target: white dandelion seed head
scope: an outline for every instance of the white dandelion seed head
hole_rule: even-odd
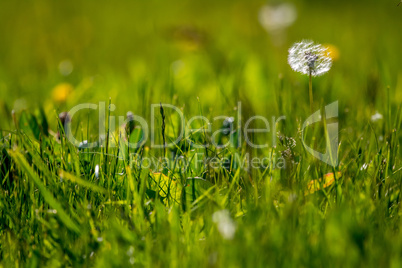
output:
[[[332,65],[332,60],[329,54],[330,54],[327,48],[319,44],[315,44],[313,41],[307,40],[303,40],[302,42],[296,43],[289,49],[288,62],[292,69],[297,72],[308,75],[317,76],[324,74],[329,71]]]

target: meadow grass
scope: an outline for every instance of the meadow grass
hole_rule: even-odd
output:
[[[24,5],[4,0],[0,6],[0,29],[5,41],[0,43],[0,152],[0,267],[70,266],[121,267],[293,267],[402,266],[401,197],[401,134],[402,73],[400,61],[400,10],[392,3],[345,1],[294,1],[298,11],[298,23],[290,27],[283,45],[276,48],[256,19],[263,1],[197,1],[190,3],[175,1],[176,5],[156,2],[125,1],[121,3],[28,1]],[[327,131],[323,122],[307,128],[302,137],[302,124],[311,113],[309,103],[309,78],[293,72],[287,64],[287,49],[291,44],[307,37],[337,47],[340,55],[327,75],[314,78],[314,107],[318,109],[335,101],[339,104],[339,130],[338,165],[333,167],[316,159],[305,150],[302,140],[321,152],[325,151]],[[85,110],[72,119],[72,130],[77,139],[91,142],[103,140],[97,148],[76,147],[67,139],[59,115],[78,104],[116,105],[107,115],[115,116],[116,121],[106,120],[106,137],[99,137],[98,110]],[[129,110],[149,123],[153,114],[156,124],[150,128],[158,144],[174,141],[183,127],[184,137],[172,146],[156,149],[148,142],[137,148],[126,148],[125,139],[136,143],[145,132],[137,125],[127,138],[125,126],[118,126],[117,116],[125,116]],[[213,118],[222,115],[234,118],[233,134],[218,134],[219,144],[229,143],[228,147],[195,148],[194,145],[211,144],[212,134],[203,129],[192,132],[171,108],[160,109],[159,103],[171,104],[179,108],[187,122],[195,116],[206,116],[213,130],[221,130],[229,123]],[[286,119],[270,125],[270,132],[249,134],[248,138],[255,144],[268,144],[267,148],[258,149],[248,146],[244,138],[244,123],[253,115]],[[265,165],[249,168],[241,165],[244,159],[267,158]],[[75,67],[67,76],[58,63],[67,61]],[[215,167],[196,164],[211,159],[222,164]],[[197,119],[190,127],[197,130],[207,125]],[[144,163],[145,159],[154,161],[150,167]]]

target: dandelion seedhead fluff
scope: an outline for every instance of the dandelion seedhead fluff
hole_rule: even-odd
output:
[[[296,19],[297,15],[296,9],[293,4],[287,3],[276,5],[266,5],[261,8],[259,12],[259,19],[260,23],[264,28],[267,32],[271,33],[273,31],[283,30],[292,25]]]
[[[324,74],[329,71],[332,65],[332,58],[330,57],[330,53],[328,49],[320,44],[316,44],[312,41],[308,40],[303,40],[302,42],[296,43],[289,49],[288,62],[292,69],[297,72],[308,75],[317,76]]]

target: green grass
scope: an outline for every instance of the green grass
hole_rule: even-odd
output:
[[[142,267],[311,267],[402,266],[401,204],[400,195],[402,185],[401,140],[402,67],[400,61],[400,9],[391,1],[293,1],[298,11],[298,20],[287,31],[287,38],[282,46],[276,48],[258,21],[258,11],[265,1],[177,1],[171,4],[154,1],[124,1],[117,4],[91,1],[54,2],[43,0],[22,3],[7,1],[0,2],[0,119],[0,267],[72,266],[123,267],[132,265]],[[325,149],[325,129],[322,123],[308,129],[303,138],[300,131],[303,123],[310,114],[308,77],[294,73],[287,64],[287,49],[295,42],[306,38],[336,46],[341,54],[327,75],[313,79],[314,104],[317,109],[335,101],[339,102],[339,165],[334,168],[312,157],[302,145],[302,139],[322,153]],[[118,116],[125,116],[128,110],[141,117],[151,126],[151,104],[155,104],[154,114],[156,143],[174,140],[183,124],[176,112],[166,107],[161,115],[159,103],[173,104],[181,110],[186,120],[201,115],[209,119],[213,131],[222,129],[223,119],[213,120],[220,115],[235,117],[234,138],[241,134],[246,120],[255,114],[269,118],[271,131],[247,136],[256,144],[269,144],[268,148],[253,149],[242,138],[239,144],[222,135],[217,135],[221,143],[231,142],[229,147],[195,148],[194,144],[210,143],[213,135],[203,130],[192,132],[186,126],[183,139],[165,150],[152,148],[150,141],[137,149],[124,147],[124,127],[118,127]],[[69,110],[79,103],[114,103],[115,132],[112,121],[106,120],[108,141],[93,149],[74,147],[65,137],[58,114]],[[73,117],[72,130],[77,140],[98,141],[98,110],[86,110]],[[270,158],[275,164],[248,169],[240,165],[248,157]],[[58,99],[54,87],[67,82],[72,89],[65,99]],[[70,75],[64,76],[59,71],[59,63],[68,59],[75,67]],[[215,168],[195,164],[209,159],[225,162]],[[138,141],[143,131],[138,125],[129,137],[132,142]],[[321,179],[336,174],[334,181],[326,188]],[[196,119],[191,126],[194,130],[205,126],[205,122]],[[149,168],[143,159],[152,159],[158,167]],[[274,125],[270,121],[283,115],[287,118]],[[377,112],[384,116],[375,122],[370,118]],[[317,184],[314,192],[309,186],[314,179]],[[165,154],[170,161],[158,162]],[[260,121],[252,127],[263,128]],[[272,135],[276,138],[277,146],[273,146]]]

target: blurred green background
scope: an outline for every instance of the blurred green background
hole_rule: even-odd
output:
[[[232,109],[238,101],[247,98],[257,114],[286,114],[294,112],[295,108],[304,104],[298,104],[299,99],[307,102],[306,77],[293,72],[287,64],[287,50],[292,43],[305,39],[335,46],[340,53],[329,74],[314,80],[317,101],[330,102],[341,99],[340,105],[352,109],[362,106],[371,107],[370,111],[355,110],[369,114],[383,107],[387,85],[395,103],[402,102],[402,77],[400,59],[402,7],[397,7],[397,1],[288,1],[296,6],[297,20],[285,30],[282,44],[276,45],[274,38],[260,24],[258,15],[262,6],[282,2],[250,1],[118,1],[6,1],[0,1],[0,91],[2,106],[1,117],[11,119],[10,111],[43,106],[48,115],[53,115],[53,110],[62,111],[70,108],[76,103],[106,101],[111,97],[117,107],[116,114],[124,114],[128,109],[147,117],[150,104],[162,102],[197,107],[197,96],[203,105],[218,112]],[[52,95],[52,90],[61,83],[69,83],[71,88],[65,98]],[[289,101],[285,104],[277,105],[279,96]],[[7,120],[2,120],[1,127],[8,128]],[[281,77],[286,85],[281,87]]]

